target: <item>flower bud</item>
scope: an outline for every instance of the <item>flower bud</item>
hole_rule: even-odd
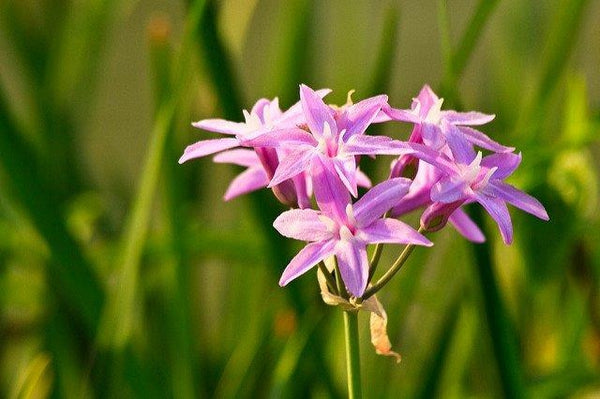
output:
[[[296,194],[296,188],[293,181],[290,179],[283,182],[273,187],[272,188],[273,193],[280,202],[287,206],[294,207],[298,207],[298,198]],[[279,165],[278,154],[274,148],[262,147],[256,147],[255,151],[261,162],[269,180],[273,178],[275,171]]]
[[[422,229],[427,232],[434,232],[440,230],[447,224],[448,220],[452,213],[464,203],[464,200],[463,200],[450,203],[436,202],[427,207],[420,218],[421,228]]]

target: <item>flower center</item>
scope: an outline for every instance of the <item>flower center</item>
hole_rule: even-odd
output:
[[[327,156],[332,158],[337,156],[339,147],[337,137],[334,136],[328,123],[329,122],[325,122],[324,125],[322,136],[319,140],[318,147],[319,151]]]

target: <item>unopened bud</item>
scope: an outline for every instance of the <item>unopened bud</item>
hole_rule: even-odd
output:
[[[465,202],[463,200],[450,203],[436,202],[432,203],[423,213],[420,220],[421,225],[421,229],[427,232],[433,232],[438,231],[444,227],[447,223],[449,218],[455,210],[461,206]]]
[[[284,181],[279,184],[272,187],[272,190],[276,198],[285,205],[291,207],[298,207],[298,200],[295,187],[293,182],[290,178],[289,180]],[[279,164],[278,156],[276,151],[274,148],[262,147],[256,147],[255,151],[259,158],[269,180],[273,178],[275,171]]]

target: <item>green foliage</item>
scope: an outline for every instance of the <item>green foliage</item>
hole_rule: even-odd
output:
[[[388,312],[391,344],[404,356],[401,365],[372,353],[366,317],[359,316],[364,397],[559,397],[600,394],[600,236],[598,161],[600,95],[592,50],[600,45],[598,37],[583,34],[596,19],[599,5],[583,0],[529,2],[480,0],[472,5],[424,1],[422,9],[405,2],[384,1],[376,7],[349,1],[272,0],[167,2],[162,10],[156,1],[0,1],[0,350],[0,397],[342,397],[345,379],[342,316],[321,302],[314,273],[281,288],[276,283],[297,245],[275,233],[271,223],[283,208],[265,191],[224,204],[220,198],[233,171],[204,159],[181,166],[175,162],[187,144],[208,134],[189,127],[191,121],[209,117],[241,120],[242,110],[259,97],[279,95],[284,107],[295,101],[299,82],[323,88],[335,84],[332,102],[344,101],[346,90],[357,88],[357,98],[388,92],[393,106],[405,107],[421,85],[428,82],[454,107],[498,114],[490,135],[510,137],[523,154],[523,164],[514,179],[548,208],[549,224],[515,212],[515,245],[506,249],[488,218],[480,218],[489,243],[474,248],[448,229],[433,236],[434,249],[417,249],[380,298]],[[384,165],[366,167],[373,176],[387,173]],[[382,263],[398,256],[385,248]],[[135,103],[126,104],[125,96],[135,92]],[[533,23],[538,29],[526,29],[517,23]]]

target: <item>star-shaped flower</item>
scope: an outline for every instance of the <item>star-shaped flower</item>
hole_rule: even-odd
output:
[[[521,162],[521,155],[512,153],[495,153],[482,158],[482,153],[478,152],[473,158],[469,159],[467,153],[463,153],[458,160],[453,160],[444,154],[421,149],[416,155],[437,168],[443,173],[443,177],[432,185],[430,195],[432,203],[440,202],[445,204],[477,202],[482,205],[498,225],[504,242],[509,245],[512,241],[513,233],[511,218],[506,204],[508,203],[543,220],[549,220],[548,214],[542,204],[533,197],[502,181],[514,172]]]
[[[322,260],[332,255],[336,256],[343,281],[351,294],[357,297],[362,295],[368,283],[369,265],[367,258],[367,244],[372,243],[392,243],[426,245],[433,245],[429,240],[404,223],[392,218],[382,218],[383,214],[407,192],[410,184],[409,179],[399,178],[388,180],[375,186],[356,202],[352,205],[347,189],[327,170],[330,166],[319,157],[313,167],[317,179],[324,179],[315,190],[315,195],[321,212],[311,209],[291,210],[283,213],[274,221],[274,227],[284,236],[310,242],[288,264],[280,280],[280,285],[284,286],[292,280],[306,272]]]
[[[356,163],[356,155],[392,154],[397,155],[412,151],[407,148],[403,149],[403,144],[384,136],[366,136],[364,132],[387,102],[387,96],[383,95],[370,98],[346,107],[339,115],[329,106],[308,86],[301,85],[300,90],[301,105],[306,119],[307,130],[301,128],[283,129],[276,130],[263,134],[249,142],[251,145],[264,147],[285,148],[289,150],[289,155],[281,159],[279,166],[269,186],[277,185],[305,170],[309,170],[316,159],[321,159],[330,164],[331,168],[353,196],[357,196]]]
[[[459,112],[451,110],[442,110],[443,99],[439,98],[428,85],[425,85],[417,97],[413,99],[411,109],[407,110],[396,109],[389,107],[383,109],[393,120],[413,123],[415,126],[410,138],[411,142],[423,143],[434,150],[441,150],[446,144],[453,152],[461,148],[474,145],[495,152],[501,153],[514,151],[514,147],[506,147],[496,142],[483,133],[467,126],[487,124],[496,116],[473,111],[469,112]]]

